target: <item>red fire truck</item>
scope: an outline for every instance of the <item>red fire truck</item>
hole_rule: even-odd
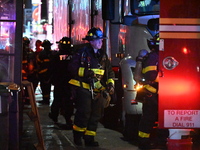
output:
[[[160,37],[161,41],[160,48],[160,63],[162,75],[159,81],[159,99],[160,103],[159,108],[159,119],[161,127],[174,128],[200,128],[200,106],[198,103],[200,95],[199,82],[200,78],[199,73],[199,69],[200,61],[198,57],[200,53],[199,51],[200,45],[200,18],[199,20],[200,12],[198,7],[200,2],[195,0],[189,1],[185,1],[178,0],[169,3],[166,1],[161,2],[160,21]]]

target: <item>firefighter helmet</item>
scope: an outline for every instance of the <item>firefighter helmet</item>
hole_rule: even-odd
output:
[[[160,50],[159,49],[159,39],[160,41],[159,37],[159,33],[158,33],[153,37],[154,38],[149,40],[147,39],[148,46],[150,50],[154,50],[153,49],[156,51]]]
[[[65,36],[61,39],[62,40],[55,42],[59,44],[59,46],[63,47],[64,48],[68,48],[72,47],[71,40],[71,38]]]
[[[42,41],[40,40],[36,40],[35,45],[35,46],[43,44],[42,43]]]
[[[42,43],[42,47],[51,46],[53,44],[48,40],[44,40]]]
[[[23,44],[25,45],[29,45],[30,43],[30,42],[29,38],[25,36],[24,38],[23,36]]]
[[[83,40],[86,40],[91,41],[97,39],[105,39],[106,38],[103,34],[103,33],[100,28],[96,27],[92,27],[87,33],[87,34],[84,39],[83,37]]]
[[[64,54],[69,54],[71,52],[71,48],[74,46],[71,44],[71,38],[65,36],[61,39],[60,40],[60,41],[55,42],[58,43],[58,47],[60,52]]]

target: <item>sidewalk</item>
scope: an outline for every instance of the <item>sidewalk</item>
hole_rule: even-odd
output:
[[[59,116],[58,120],[59,120],[58,124],[54,124],[54,123],[48,116],[48,114],[50,110],[50,106],[52,102],[53,98],[53,93],[52,91],[51,93],[51,102],[49,106],[47,105],[42,105],[38,103],[36,103],[38,108],[39,113],[39,117],[42,130],[43,137],[45,148],[47,150],[85,150],[83,149],[92,150],[140,150],[137,146],[137,142],[133,141],[129,142],[124,140],[123,133],[122,135],[121,131],[113,130],[106,128],[100,123],[99,122],[99,126],[97,130],[97,135],[95,138],[99,143],[100,146],[96,148],[92,147],[93,148],[87,147],[77,147],[73,142],[73,137],[72,130],[67,130],[65,127],[65,121],[63,117]],[[33,145],[38,143],[38,140],[35,127],[34,124],[30,119],[26,113],[30,111],[30,105],[25,105],[23,117],[23,131],[21,145],[21,149],[19,150],[36,150],[35,146]],[[192,150],[200,150],[200,133],[199,133],[194,136],[193,134],[193,146]],[[36,101],[38,101],[42,100],[42,97],[40,88],[37,88],[35,98],[36,96]],[[165,149],[153,149],[156,150],[167,150]],[[53,92],[53,87],[52,86],[52,90]],[[196,131],[200,132],[199,130]]]
[[[73,142],[73,137],[72,130],[66,130],[64,125],[65,121],[63,117],[61,116],[58,117],[59,122],[58,124],[54,124],[52,120],[48,117],[48,114],[50,110],[50,106],[46,105],[41,105],[37,103],[38,110],[40,115],[40,122],[44,141],[46,150],[76,150],[74,149],[83,150],[81,149],[96,150],[138,150],[137,146],[133,145],[133,144],[123,140],[123,136],[120,132],[112,130],[105,128],[104,127],[100,122],[97,131],[97,135],[95,138],[99,143],[100,146],[98,148],[80,147],[75,146]],[[35,149],[34,144],[38,143],[38,140],[34,124],[29,118],[26,112],[30,111],[30,105],[25,105],[23,123],[23,125],[22,146],[21,150],[33,150]],[[36,101],[38,101],[42,100],[42,96],[39,89],[36,92]],[[53,93],[51,91],[51,97]]]

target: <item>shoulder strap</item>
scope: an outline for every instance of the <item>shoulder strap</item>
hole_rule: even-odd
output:
[[[85,48],[81,53],[81,65],[82,67],[86,65],[85,64],[87,56]]]
[[[101,65],[103,69],[105,68],[105,64],[107,59],[107,55],[105,54],[104,53],[100,62]]]

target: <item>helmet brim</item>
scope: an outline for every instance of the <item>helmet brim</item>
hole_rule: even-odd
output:
[[[54,44],[52,43],[48,44],[50,45],[46,44],[40,46],[44,47],[47,46],[51,46]]]
[[[84,37],[86,38],[82,38],[82,40],[88,40],[89,41],[101,39],[106,39],[108,38],[104,36],[100,38],[99,37],[97,38],[92,38],[89,36]]]

